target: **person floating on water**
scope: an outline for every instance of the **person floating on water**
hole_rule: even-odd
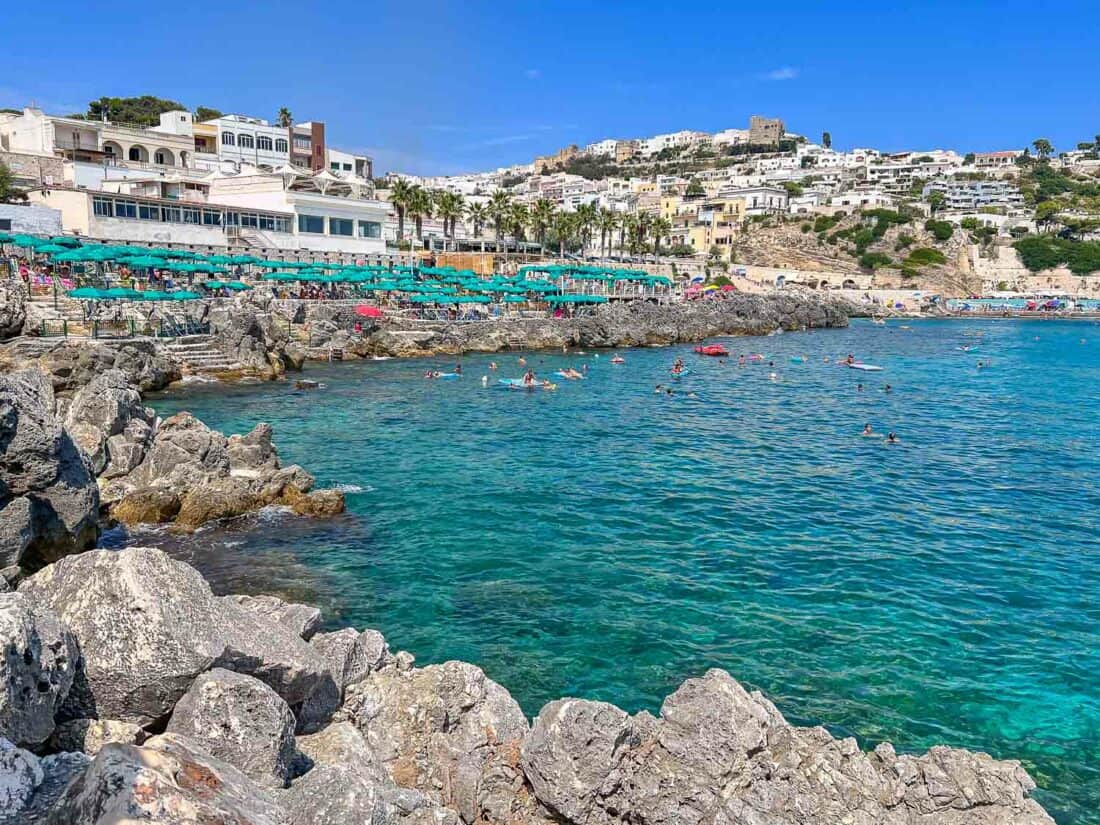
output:
[[[890,444],[894,444],[899,443],[899,440],[894,432],[890,431],[887,436],[886,443]]]
[[[662,389],[662,385],[658,384],[656,385],[655,386],[654,393],[661,393],[663,388]]]
[[[738,362],[738,366],[742,367],[746,365],[746,359],[744,353],[739,356]]]
[[[860,384],[857,384],[857,392],[862,392],[864,391],[864,387],[862,383],[858,383]]]
[[[977,369],[981,370],[984,366],[983,362],[979,360],[977,363]]]
[[[520,356],[518,359],[518,364],[521,366],[525,366],[527,365],[527,361],[524,357]]]
[[[455,368],[454,370],[455,374],[460,375],[462,374],[462,368],[461,364],[456,364]]]
[[[535,374],[532,370],[528,370],[524,375],[522,380],[525,386],[534,386],[536,382]]]
[[[677,358],[672,367],[671,370],[672,373],[678,375],[682,373],[684,368],[684,363],[682,358]]]
[[[889,394],[892,390],[892,388],[890,384],[886,384],[884,388],[884,392]]]
[[[489,367],[488,367],[491,371],[495,371],[498,368],[496,362],[490,362]]]
[[[845,361],[846,364],[851,365],[855,363],[854,354],[849,353]]]
[[[862,434],[863,437],[870,437],[875,435],[871,423],[866,423],[863,429]]]

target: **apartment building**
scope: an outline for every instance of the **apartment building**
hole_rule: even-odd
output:
[[[723,201],[739,200],[743,202],[743,214],[749,216],[787,213],[789,206],[789,194],[785,188],[765,185],[723,189],[720,194]]]
[[[950,179],[932,180],[922,189],[922,196],[926,201],[931,193],[938,192],[944,196],[943,210],[952,211],[975,211],[983,209],[996,209],[1008,212],[1025,212],[1024,196],[1016,186],[1002,181],[984,180],[975,181]]]
[[[1023,150],[1009,150],[1005,151],[982,152],[974,153],[974,166],[979,169],[990,170],[1004,168],[1011,168],[1014,164],[1017,158],[1023,155]]]

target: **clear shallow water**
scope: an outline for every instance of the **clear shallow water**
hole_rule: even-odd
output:
[[[346,484],[349,514],[333,521],[306,521],[271,513],[179,541],[153,533],[132,540],[163,544],[201,568],[221,591],[272,590],[321,603],[332,625],[371,626],[424,663],[456,658],[478,663],[533,715],[549,699],[575,694],[651,711],[685,678],[717,665],[768,694],[793,722],[826,724],[836,735],[855,734],[865,746],[887,738],[906,751],[945,743],[1023,759],[1059,822],[1100,822],[1100,327],[1092,323],[987,320],[872,325],[727,342],[733,353],[763,351],[777,365],[743,367],[693,355],[688,347],[626,351],[622,367],[592,357],[528,354],[537,370],[588,363],[589,379],[534,394],[480,386],[491,357],[465,357],[460,381],[425,381],[427,366],[450,369],[456,360],[366,362],[309,368],[325,389],[295,393],[291,384],[181,389],[150,400],[162,416],[185,408],[227,433],[270,421],[284,460],[302,463],[325,485]],[[678,353],[692,367],[672,398],[652,392]],[[887,370],[869,375],[822,362],[850,352]],[[859,437],[865,423],[900,434],[899,446]],[[501,378],[521,375],[514,355],[497,355]]]

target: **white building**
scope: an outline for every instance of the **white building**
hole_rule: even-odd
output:
[[[606,155],[614,157],[616,150],[616,146],[620,141],[613,139],[606,139],[585,146],[581,153],[593,156]]]
[[[238,164],[245,163],[262,168],[274,169],[290,164],[289,130],[285,127],[274,125],[263,119],[233,114],[202,122],[216,129],[215,146],[218,159]]]
[[[789,194],[785,188],[770,186],[753,186],[749,187],[723,189],[720,193],[720,197],[728,199],[737,198],[744,200],[746,216],[786,213],[789,209]]]
[[[932,181],[925,185],[921,195],[926,201],[931,193],[938,192],[944,196],[943,209],[950,211],[976,211],[985,208],[1003,209],[1007,212],[1023,212],[1025,208],[1024,196],[1016,186],[1006,182],[990,180],[963,180],[947,179]]]

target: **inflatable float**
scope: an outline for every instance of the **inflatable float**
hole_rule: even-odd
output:
[[[562,370],[557,370],[554,374],[566,380],[584,380],[585,376],[579,374],[577,375],[571,375]]]
[[[694,347],[694,352],[702,355],[716,357],[725,357],[729,355],[729,351],[724,346],[716,344],[700,346]]]
[[[557,388],[556,384],[543,384],[539,382],[532,384],[525,384],[522,379],[499,379],[498,383],[508,389],[533,391],[538,389],[553,390]]]
[[[618,356],[616,356],[611,359],[611,364],[621,364],[625,363],[625,359]]]
[[[852,363],[847,365],[849,368],[869,372],[874,372],[883,371],[883,367],[875,365],[860,363]]]

